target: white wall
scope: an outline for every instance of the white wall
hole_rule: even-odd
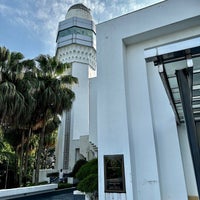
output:
[[[153,65],[153,63],[149,63],[147,66],[149,83],[151,103],[153,121],[153,125],[156,145],[158,164],[160,181],[161,193],[162,199],[180,199],[184,200],[188,199],[187,196],[184,174],[183,170],[181,154],[179,145],[179,141],[176,124],[175,117],[163,85],[158,73],[158,68]]]
[[[88,67],[90,67],[86,64],[78,63],[74,62],[76,63],[72,63],[72,75],[78,78],[78,84],[74,85],[72,89],[75,93],[75,99],[73,103],[71,114],[72,115],[71,120],[71,133],[73,137],[72,139],[79,139],[80,136],[85,135],[89,135],[89,86],[88,71]]]
[[[156,151],[154,139],[154,132],[152,122],[151,106],[150,104],[148,83],[147,74],[147,70],[143,52],[144,50],[141,45],[135,46],[128,46],[126,49],[126,56],[127,64],[124,68],[125,72],[126,91],[127,105],[128,118],[129,132],[129,141],[131,149],[131,158],[134,154],[134,161],[130,162],[135,169],[136,170],[131,173],[136,174],[137,196],[138,199],[153,199],[155,200],[160,199],[160,189],[158,173]],[[133,184],[133,189],[135,186]]]
[[[97,146],[97,78],[91,78],[89,81],[89,101],[90,105],[89,110],[89,141],[93,143],[93,144]]]
[[[182,124],[178,126],[178,131],[179,135],[180,145],[182,156],[183,165],[185,174],[186,184],[187,188],[187,192],[189,196],[198,196],[198,194],[196,182],[194,171],[193,163],[192,160],[191,155],[188,138],[187,135],[186,125],[184,124]]]
[[[59,126],[58,130],[58,134],[56,143],[56,147],[55,154],[56,158],[55,169],[60,170],[58,169],[63,169],[64,153],[64,144],[65,138],[64,140],[66,127],[65,125],[67,124],[65,124],[66,118],[66,114],[65,112],[62,114],[61,123]]]
[[[89,65],[87,64],[77,62],[73,62],[72,65],[72,74],[73,76],[78,78],[78,84],[74,84],[72,88],[75,94],[75,99],[73,103],[71,111],[70,128],[70,133],[69,140],[70,138],[69,147],[69,162],[68,171],[72,170],[76,161],[75,158],[75,154],[76,148],[79,148],[85,156],[86,155],[86,151],[82,150],[80,139],[80,137],[85,136],[89,137],[89,84],[89,80],[88,75]],[[63,168],[63,163],[65,154],[64,153],[64,142],[66,139],[65,132],[67,131],[66,118],[66,113],[64,113],[62,117],[62,122],[60,126],[59,127],[57,143],[56,150],[56,168],[59,169]],[[89,142],[87,138],[87,143],[83,143],[88,146],[85,148],[88,148],[89,144]]]
[[[126,181],[126,189],[127,191],[126,196],[126,200],[133,199],[132,184],[132,180],[130,163],[129,140],[128,136],[127,117],[126,109],[124,83],[123,68],[119,68],[123,61],[121,55],[122,52],[110,51],[108,53],[109,47],[104,49],[104,44],[108,42],[104,38],[101,42],[103,49],[99,49],[99,51],[105,59],[101,59],[102,65],[99,66],[98,71],[98,87],[97,108],[98,112],[97,117],[98,124],[97,128],[98,134],[98,145],[99,149],[98,154],[100,178],[99,199],[105,199],[104,194],[104,180],[103,157],[104,155],[123,154],[124,156],[125,167]],[[116,44],[111,48],[116,49],[121,49],[121,43]],[[113,195],[108,193],[106,199],[112,199],[109,195]],[[120,197],[124,199],[123,194],[119,194]],[[107,57],[111,52],[110,57],[112,60]],[[114,54],[111,53],[118,53],[118,55]],[[110,41],[108,45],[111,45]]]
[[[99,199],[105,199],[104,192],[104,171],[103,156],[107,155],[124,154],[125,171],[126,179],[125,177],[126,187],[126,200],[134,199],[133,195],[132,186],[132,174],[130,162],[131,162],[129,143],[128,126],[127,122],[126,101],[125,92],[124,77],[123,60],[122,43],[120,40],[116,41],[117,33],[115,27],[110,27],[112,31],[101,27],[99,30],[99,34],[97,37],[101,45],[98,46],[97,55],[99,56],[99,60],[97,60],[98,66],[98,71],[97,75],[98,79],[97,110],[97,124],[98,140],[98,144],[99,152],[98,150],[99,170],[100,175],[99,182]],[[124,199],[123,193],[118,195],[118,199]],[[112,193],[106,195],[106,199],[111,199]]]
[[[70,137],[70,146],[69,159],[69,163],[68,170],[70,173],[73,169],[74,165],[76,161],[76,149],[77,149],[79,148],[80,150],[80,141],[79,139],[75,140],[72,140]]]
[[[111,199],[112,194],[104,194],[104,173],[103,156],[111,154],[124,154],[125,158],[126,192],[126,197],[113,195],[113,199],[141,200],[152,199],[168,199],[173,200],[180,199],[187,200],[187,194],[177,132],[175,120],[161,81],[159,79],[156,69],[151,66],[145,64],[144,49],[164,44],[199,35],[199,17],[193,18],[197,15],[200,15],[200,4],[199,0],[169,0],[145,9],[140,10],[109,21],[98,25],[97,28],[97,42],[98,84],[97,107],[97,124],[99,155],[99,197],[101,200],[106,199]]]

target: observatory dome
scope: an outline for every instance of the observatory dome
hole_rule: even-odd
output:
[[[80,3],[78,4],[73,5],[68,9],[65,19],[70,19],[68,18],[76,17],[83,18],[88,20],[92,20],[92,15],[91,17],[90,9],[88,8],[84,5]]]

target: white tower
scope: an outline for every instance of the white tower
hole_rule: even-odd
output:
[[[75,4],[69,8],[64,21],[60,22],[58,27],[56,57],[63,62],[71,63],[72,67],[71,71],[67,72],[78,78],[79,83],[71,88],[74,91],[76,96],[71,111],[63,114],[61,126],[59,127],[58,140],[56,152],[56,168],[59,169],[63,168],[69,171],[74,167],[75,162],[81,158],[89,159],[96,155],[97,148],[95,148],[96,140],[95,119],[93,119],[93,126],[90,125],[90,115],[94,116],[89,106],[90,101],[96,101],[95,93],[92,93],[90,88],[93,88],[94,80],[92,80],[96,75],[96,32],[94,23],[89,9],[82,4]],[[92,128],[92,133],[89,132]]]

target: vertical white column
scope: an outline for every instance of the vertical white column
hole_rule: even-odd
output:
[[[65,112],[62,114],[61,123],[58,130],[58,134],[56,147],[55,154],[56,158],[55,169],[60,170],[58,169],[63,169],[64,153],[64,146],[65,128],[66,130],[65,124],[66,118],[66,114]]]

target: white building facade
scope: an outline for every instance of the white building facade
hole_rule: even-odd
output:
[[[66,15],[65,20],[60,22],[58,27],[56,57],[62,62],[71,63],[71,69],[67,73],[78,78],[78,84],[71,86],[75,94],[75,99],[71,111],[63,113],[62,122],[59,128],[56,152],[56,169],[63,169],[69,172],[73,169],[75,163],[80,159],[84,159],[88,160],[97,156],[97,148],[96,146],[97,142],[96,129],[92,126],[93,121],[90,122],[90,117],[94,115],[90,108],[89,104],[94,105],[96,104],[95,96],[91,96],[93,89],[95,84],[94,77],[96,77],[96,28],[89,9],[82,4],[77,4],[70,7]]]
[[[99,200],[105,200],[178,200],[198,199],[200,164],[198,137],[199,131],[199,124],[200,78],[199,74],[200,64],[200,0],[167,0],[162,2],[97,25],[97,64],[98,68],[97,81],[97,120],[99,176]],[[187,81],[184,89],[181,79],[186,77]],[[186,103],[191,100],[191,106]],[[190,77],[192,71],[192,79]]]
[[[145,200],[149,199],[156,200],[199,200],[200,186],[200,155],[199,151],[200,131],[200,8],[200,0],[167,0],[154,5],[97,25],[97,66],[96,62],[96,42],[95,37],[96,33],[95,26],[88,8],[81,4],[74,5],[68,11],[65,20],[59,23],[56,56],[63,62],[72,63],[72,69],[69,73],[78,78],[79,84],[72,87],[76,95],[76,99],[70,112],[63,114],[58,137],[56,168],[71,171],[76,161],[81,158],[90,159],[97,156],[97,145],[98,147],[99,187],[99,200]]]

